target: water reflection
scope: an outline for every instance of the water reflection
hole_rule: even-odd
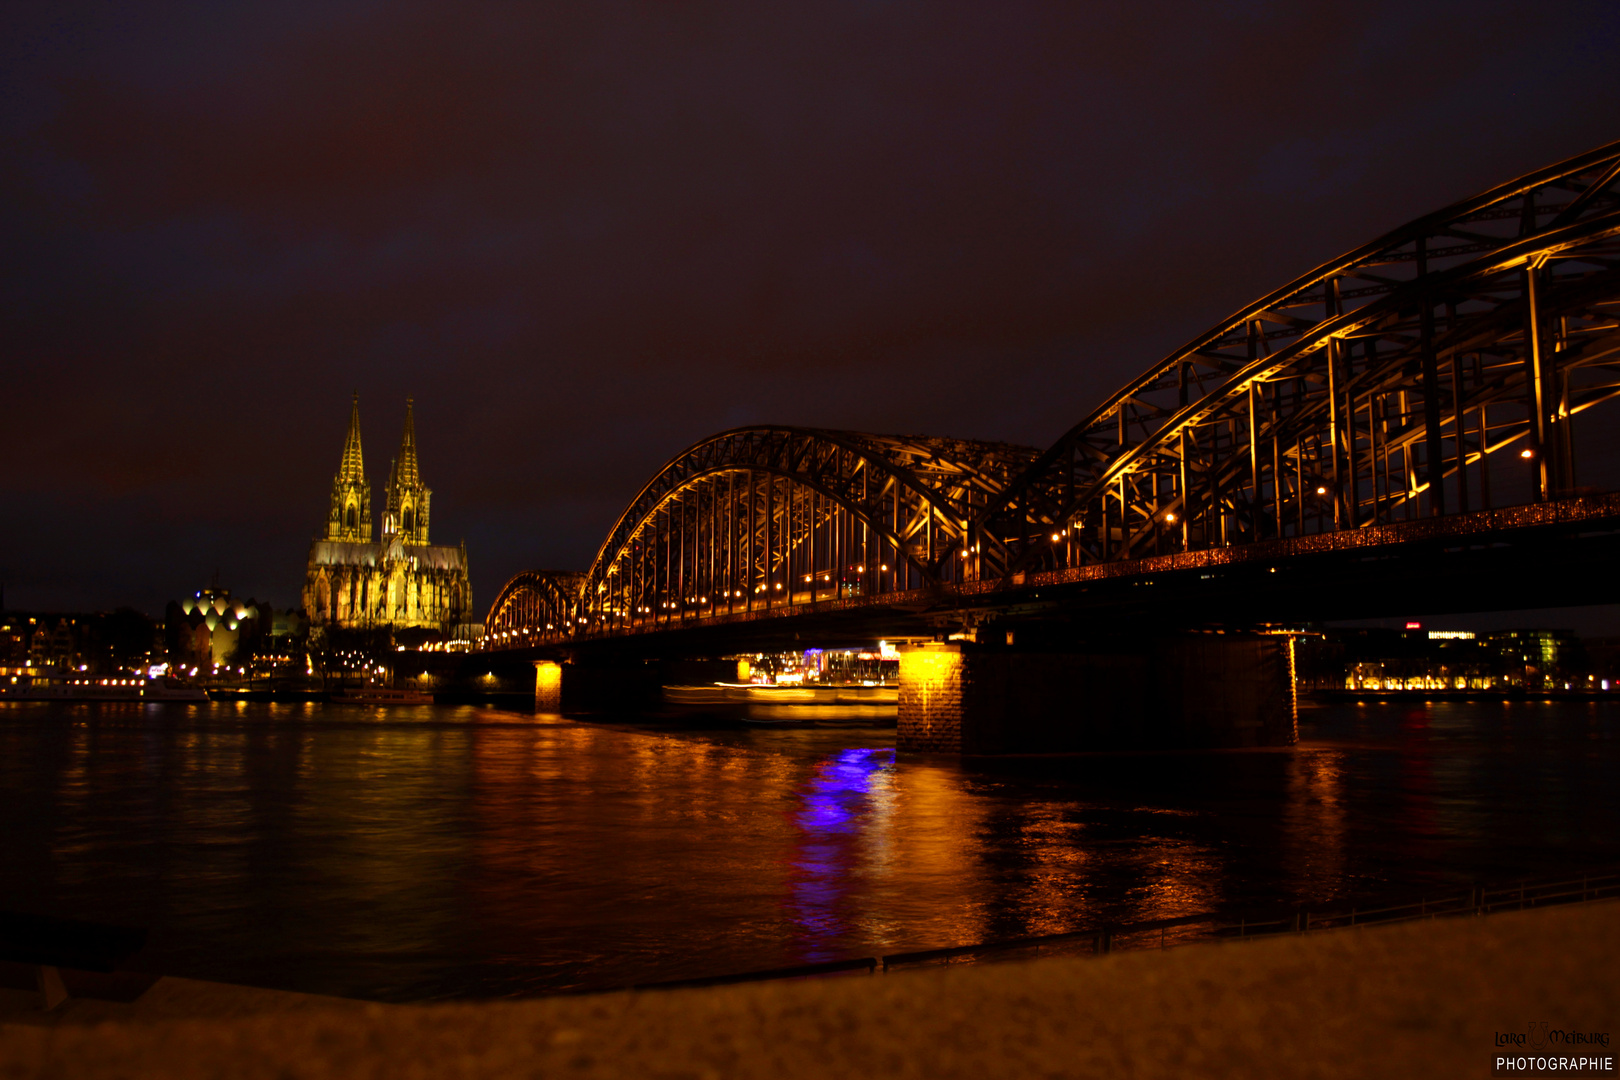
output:
[[[593,725],[474,709],[375,709],[234,704],[185,709],[115,703],[79,705],[0,705],[0,852],[7,864],[0,904],[150,927],[150,966],[178,974],[397,1000],[531,993],[695,976],[1209,911],[1307,904],[1620,860],[1620,799],[1611,780],[1620,758],[1615,706],[1351,706],[1306,714],[1300,748],[1252,753],[1106,756],[965,765],[893,753],[893,731],[876,728],[685,732]]]
[[[1298,902],[1321,905],[1344,893],[1348,812],[1345,803],[1345,753],[1336,749],[1311,748],[1290,755],[1284,818],[1288,839],[1288,864],[1292,867],[1291,890]]]
[[[799,833],[789,883],[789,905],[798,931],[799,957],[804,963],[836,958],[838,948],[863,921],[852,909],[861,880],[882,872],[887,856],[888,819],[893,810],[892,776],[895,754],[893,749],[850,748],[816,763],[794,820]]]

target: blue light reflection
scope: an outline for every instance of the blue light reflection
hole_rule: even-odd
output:
[[[852,748],[817,763],[793,819],[799,831],[792,873],[790,905],[801,934],[800,954],[807,963],[833,958],[841,953],[853,928],[851,877],[860,873],[863,858],[870,846],[871,824],[885,814],[889,782],[895,759],[894,749]]]

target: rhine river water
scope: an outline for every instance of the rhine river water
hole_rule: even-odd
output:
[[[1620,864],[1620,703],[1339,705],[1302,712],[1300,746],[1284,750],[1047,758],[985,764],[895,753],[893,727],[695,730],[587,723],[480,708],[241,704],[177,705],[13,703],[0,705],[0,906],[148,927],[151,939],[137,966],[161,973],[394,1001],[532,994],[717,974],[1210,911],[1236,913],[1286,903],[1321,905]]]

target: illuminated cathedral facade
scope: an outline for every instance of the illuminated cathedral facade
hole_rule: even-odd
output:
[[[431,492],[420,478],[411,398],[407,399],[404,432],[399,453],[392,463],[385,492],[380,534],[374,538],[370,486],[365,479],[356,393],[338,471],[333,480],[325,530],[311,545],[303,601],[313,629],[432,629],[447,633],[467,620],[471,599],[466,546],[431,545],[429,538]]]

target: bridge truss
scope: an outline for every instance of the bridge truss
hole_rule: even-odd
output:
[[[504,585],[492,604],[485,626],[486,644],[492,647],[510,647],[538,640],[548,640],[566,636],[573,632],[583,574],[577,571],[524,571],[515,576]]]
[[[738,428],[701,441],[668,463],[630,503],[585,574],[522,574],[501,591],[485,625],[493,647],[620,633],[808,605],[818,610],[955,585],[1015,585],[1029,574],[1382,526],[1577,495],[1577,418],[1620,394],[1620,142],[1564,161],[1417,220],[1311,272],[1243,309],[1175,352],[1113,395],[1045,451],[1002,444],[778,427]]]
[[[574,604],[565,616],[555,604],[540,609],[559,613],[542,627],[519,601],[522,589],[492,607],[486,630],[493,640],[512,642],[655,627],[726,615],[765,613],[784,607],[847,602],[967,580],[978,573],[966,549],[972,520],[1039,456],[1039,449],[994,443],[782,427],[757,427],[732,430],[701,441],[673,459],[645,486],[616,523],[587,573],[579,576]]]
[[[1576,490],[1575,418],[1620,393],[1620,241],[1620,143],[1547,168],[1411,223],[1311,272],[1245,308],[1166,358],[1108,399],[1054,444],[973,524],[986,575],[1080,566],[1381,524],[1566,496]]]

